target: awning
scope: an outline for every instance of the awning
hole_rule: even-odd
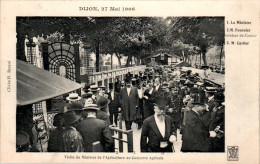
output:
[[[16,73],[17,79],[17,105],[24,105],[31,104],[52,98],[78,89],[82,87],[81,85],[75,82],[65,78],[52,73],[43,69],[38,68],[32,65],[22,61],[18,60],[17,61],[17,75]]]
[[[180,58],[180,57],[174,54],[162,53],[157,53],[159,54],[154,54],[147,57],[145,58],[155,58],[162,55],[165,55],[169,57],[173,57]]]

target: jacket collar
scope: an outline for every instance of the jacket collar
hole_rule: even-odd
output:
[[[163,137],[160,132],[158,128],[155,120],[155,116],[153,116],[151,121],[150,124],[152,128],[156,134],[160,139],[163,139]],[[169,130],[167,129],[171,128],[168,126],[170,125],[169,121],[167,117],[165,117],[165,137],[169,136]]]

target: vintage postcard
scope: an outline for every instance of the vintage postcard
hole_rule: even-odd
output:
[[[82,1],[52,1],[2,0],[1,5],[1,103],[0,163],[188,163],[259,163],[259,83],[259,23],[259,1]]]

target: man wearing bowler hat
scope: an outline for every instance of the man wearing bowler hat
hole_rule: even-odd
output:
[[[136,120],[137,117],[138,119],[137,112],[138,108],[139,100],[137,89],[137,88],[132,86],[131,82],[131,78],[129,77],[127,77],[126,80],[126,87],[121,90],[120,93],[120,102],[122,109],[121,114],[122,112],[122,118],[125,122],[126,126],[126,130],[130,130],[132,125],[132,122]]]
[[[78,102],[72,102],[68,104],[67,105],[67,109],[69,110],[73,110],[76,114],[78,118],[79,116],[79,120],[80,122],[83,118],[83,107],[82,103]]]
[[[61,147],[63,148],[63,152],[83,152],[84,150],[84,145],[83,140],[81,134],[77,131],[75,127],[77,124],[80,117],[76,115],[77,114],[73,111],[66,111],[68,112],[64,113],[63,117],[65,121],[65,129],[62,134],[61,137]]]
[[[97,102],[97,106],[98,106],[100,110],[97,111],[97,113],[96,118],[99,119],[103,120],[105,121],[107,126],[111,125],[110,124],[110,122],[108,114],[108,106],[110,102],[110,100],[104,97],[100,97]]]
[[[85,148],[85,152],[93,152],[93,143],[95,143],[99,142],[101,146],[100,150],[96,150],[96,151],[101,152],[113,152],[114,150],[114,143],[109,129],[105,121],[96,118],[97,112],[98,111],[100,110],[96,104],[91,104],[84,108],[84,109],[87,113],[87,118],[86,118],[76,126],[77,129],[82,135],[84,143]]]
[[[176,141],[176,129],[171,118],[170,117],[165,115],[165,111],[166,103],[164,99],[163,98],[159,98],[154,104],[154,108],[155,114],[151,116],[144,120],[143,126],[141,134],[141,142],[140,140],[141,148],[141,152],[173,152],[173,142]]]

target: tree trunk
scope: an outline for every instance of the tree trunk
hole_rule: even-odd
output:
[[[64,30],[64,42],[68,44],[70,44],[70,30],[66,28]]]
[[[137,65],[139,66],[141,63],[141,58],[137,58]]]
[[[121,67],[121,59],[120,54],[115,53],[117,54],[116,55],[118,59],[119,66]]]
[[[132,56],[133,55],[128,55],[127,62],[126,63],[126,67],[128,67],[130,63]]]
[[[202,51],[200,54],[200,67],[201,65],[201,61]]]
[[[99,66],[99,60],[100,53],[99,49],[100,51],[99,46],[99,39],[97,39],[96,44],[96,72],[99,72],[100,71]]]
[[[139,64],[139,59],[136,57],[134,57],[135,65],[138,66]]]
[[[184,63],[186,61],[185,57],[184,50],[182,50],[182,56]]]
[[[202,57],[204,65],[207,66],[206,56],[206,52],[202,52]]]
[[[222,56],[223,46],[223,42],[222,44],[220,54],[220,71],[222,71],[222,67],[221,62]]]

